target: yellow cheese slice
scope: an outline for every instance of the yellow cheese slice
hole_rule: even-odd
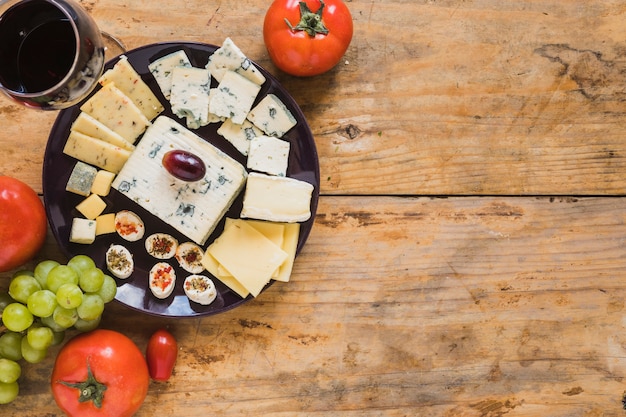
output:
[[[296,252],[299,239],[300,225],[299,223],[288,223],[285,224],[282,248],[288,255],[287,259],[283,262],[279,268],[278,274],[274,278],[276,281],[289,282],[295,259]]]
[[[80,203],[75,208],[89,220],[94,220],[103,212],[106,207],[106,203],[96,194],[92,194]]]
[[[211,274],[216,277],[232,290],[236,293],[243,298],[245,298],[249,295],[249,291],[234,278],[230,275],[224,277],[218,276],[219,263],[213,256],[206,252],[202,258],[201,262],[204,268]]]
[[[256,298],[265,285],[269,282],[277,268],[284,262],[288,254],[257,230],[244,221],[234,220],[224,231],[208,248],[207,252],[212,256],[244,287]]]
[[[158,99],[128,61],[126,56],[121,56],[113,68],[106,71],[101,77],[99,81],[103,85],[110,83],[114,83],[114,85],[133,101],[133,102],[150,121],[162,112],[164,108]]]
[[[93,117],[84,112],[81,112],[71,126],[71,131],[76,131],[101,140],[130,151],[134,150],[134,145]]]
[[[81,106],[80,110],[90,115],[121,136],[129,142],[134,144],[138,138],[146,129],[150,124],[150,122],[137,106],[122,91],[117,88],[113,82],[111,82],[105,85]]]
[[[67,155],[89,164],[93,165],[105,170],[115,173],[119,172],[131,154],[129,151],[92,137],[75,131],[71,131],[63,151]]]

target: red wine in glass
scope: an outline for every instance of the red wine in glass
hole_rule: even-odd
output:
[[[74,105],[87,96],[96,85],[104,66],[104,46],[100,31],[94,21],[80,5],[72,0],[13,0],[0,4],[0,88],[10,97],[26,106],[43,109],[61,109]]]

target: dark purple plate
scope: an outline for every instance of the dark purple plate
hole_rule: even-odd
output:
[[[170,262],[177,272],[176,288],[171,296],[164,300],[154,297],[148,287],[148,273],[152,266],[158,261],[146,252],[143,239],[137,242],[126,242],[116,234],[98,236],[92,245],[69,243],[69,236],[72,219],[81,216],[74,207],[84,198],[64,190],[76,160],[64,154],[63,149],[73,122],[80,113],[80,104],[60,112],[50,134],[44,157],[43,174],[43,184],[44,200],[51,229],[63,253],[69,258],[78,254],[88,254],[102,270],[106,271],[105,252],[112,243],[124,244],[133,254],[136,268],[130,278],[118,281],[116,300],[129,307],[153,315],[169,317],[188,317],[213,315],[236,307],[252,298],[243,299],[213,276],[218,292],[218,298],[209,306],[202,306],[188,300],[182,288],[183,278],[190,274],[181,269],[176,261]],[[314,187],[311,203],[311,218],[302,224],[297,250],[298,254],[306,242],[314,221],[319,195],[319,163],[314,139],[302,111],[290,95],[271,74],[257,65],[266,80],[257,98],[257,102],[269,92],[279,97],[292,113],[299,123],[282,138],[291,143],[287,176],[311,183]],[[162,114],[180,122],[184,125],[184,121],[173,115],[168,102],[162,95],[158,86],[148,69],[148,64],[161,57],[181,49],[185,51],[195,67],[204,67],[217,46],[198,43],[160,43],[140,47],[125,54],[131,64],[160,99],[166,109]],[[158,232],[168,233],[174,236],[182,243],[190,240],[112,188],[110,195],[104,198],[107,204],[106,214],[124,209],[132,210],[142,218],[146,227],[145,236]],[[246,159],[228,142],[216,132],[221,123],[215,123],[193,131],[244,165]],[[227,213],[226,217],[239,217],[244,193],[241,193]],[[206,248],[222,231],[225,223],[223,218],[203,248]],[[113,67],[115,59],[107,64],[107,68]]]

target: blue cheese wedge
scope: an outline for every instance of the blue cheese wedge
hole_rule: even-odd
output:
[[[247,156],[249,152],[251,139],[263,135],[262,131],[253,125],[250,121],[246,120],[241,124],[234,124],[231,119],[226,119],[220,126],[217,131],[217,132],[232,144],[242,155]]]
[[[198,275],[194,274],[187,277],[184,282],[183,287],[185,293],[190,300],[201,305],[210,305],[217,297],[217,290],[212,280],[204,275]]]
[[[91,189],[98,172],[97,168],[83,162],[79,161],[75,165],[66,184],[66,191],[74,193],[82,196],[87,197],[91,194]]]
[[[146,129],[150,125],[150,121],[146,117],[130,98],[117,88],[113,82],[111,82],[105,85],[81,106],[80,110],[90,115],[115,132],[132,144],[136,142],[138,138]]]
[[[232,123],[242,124],[245,120],[261,88],[259,85],[255,84],[239,74],[232,71],[227,71],[218,85],[216,93],[211,97],[209,105],[209,110],[213,115],[232,119]]]
[[[289,223],[305,221],[311,217],[310,207],[313,185],[307,182],[293,178],[273,176],[251,172],[248,177],[241,214],[241,218],[251,218],[255,219]]]
[[[73,243],[84,244],[90,244],[95,241],[96,233],[96,221],[88,219],[80,218],[73,218],[70,233],[69,241]]]
[[[192,67],[191,63],[187,55],[182,49],[162,57],[149,64],[148,67],[151,73],[157,82],[158,85],[165,98],[169,100],[171,94],[172,82],[171,78],[173,69],[180,66],[187,67]]]
[[[265,76],[258,69],[235,44],[230,38],[226,38],[221,47],[216,50],[210,57],[206,67],[209,69],[213,77],[219,82],[227,71],[235,71],[249,80],[258,85],[262,85],[266,80]]]
[[[278,137],[282,137],[297,124],[296,119],[289,110],[279,98],[273,94],[267,94],[249,113],[247,117],[252,123],[263,131],[268,135]]]
[[[202,246],[245,185],[247,171],[241,164],[175,121],[165,116],[159,116],[147,131],[124,167],[112,184],[114,188],[198,244]],[[201,180],[193,182],[182,181],[175,178],[163,167],[162,160],[165,153],[173,149],[184,150],[190,152],[202,159],[206,166],[206,174]]]
[[[98,81],[103,85],[112,83],[128,97],[132,100],[135,105],[140,109],[147,119],[152,120],[161,113],[164,109],[161,103],[146,83],[142,79],[129,62],[126,56],[122,55],[113,67],[105,72]]]
[[[131,151],[134,150],[134,145],[126,140],[118,134],[107,127],[96,119],[86,113],[81,112],[71,126],[71,130],[81,133],[106,142],[118,147]]]
[[[247,163],[247,168],[266,173],[271,175],[286,176],[290,147],[290,143],[279,138],[262,135],[254,138],[250,141],[250,145]]]
[[[206,69],[191,67],[177,67],[172,70],[172,83],[170,101],[172,112],[179,117],[186,119],[186,126],[191,129],[196,129],[209,123],[209,98],[211,77],[209,71]]]

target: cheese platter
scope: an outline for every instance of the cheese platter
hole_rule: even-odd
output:
[[[229,310],[256,297],[276,281],[287,282],[294,260],[304,246],[313,225],[319,194],[319,163],[313,135],[299,106],[274,76],[247,58],[228,37],[221,46],[190,42],[157,43],[134,49],[107,63],[100,87],[81,103],[60,112],[51,131],[44,156],[43,189],[49,223],[60,248],[68,258],[80,254],[88,254],[105,273],[115,277],[118,287],[116,300],[133,309],[153,315],[168,317],[206,316]],[[193,178],[179,175],[181,170],[171,166],[170,160],[193,167]],[[153,273],[155,269],[167,272],[167,283]],[[189,269],[190,253],[201,269]],[[202,288],[210,289],[211,297],[197,295]],[[175,248],[196,248],[181,256]],[[121,217],[134,219],[121,226]],[[111,253],[119,254],[112,266]],[[167,291],[156,287],[167,284]],[[242,266],[242,257],[250,260]],[[166,241],[170,246],[159,249]]]

